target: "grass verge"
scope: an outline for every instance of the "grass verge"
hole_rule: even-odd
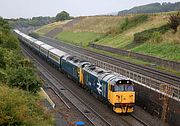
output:
[[[158,57],[164,59],[175,61],[180,61],[180,44],[178,43],[167,43],[169,42],[165,43],[166,42],[160,43],[151,43],[147,42],[149,43],[145,43],[139,46],[132,49],[132,51],[139,52],[137,53],[142,53],[144,54],[153,56]]]
[[[89,48],[85,48],[87,49],[98,53],[110,56],[118,59],[122,59],[129,62],[137,64],[146,66],[154,68],[165,72],[179,76],[180,76],[180,72],[173,70],[169,68],[167,68],[160,66],[154,66],[154,64],[152,63],[146,62],[141,60],[135,59],[131,57],[127,57],[125,56],[112,53],[96,49],[88,47]]]

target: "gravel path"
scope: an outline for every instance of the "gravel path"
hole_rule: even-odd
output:
[[[54,37],[58,34],[63,31],[64,28],[68,28],[73,26],[79,22],[82,18],[78,17],[80,18],[76,18],[71,21],[70,21],[61,27],[58,28],[58,27],[45,34],[45,36],[53,38]]]

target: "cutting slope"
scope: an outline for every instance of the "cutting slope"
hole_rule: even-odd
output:
[[[59,40],[62,40],[69,43],[78,45],[82,46],[82,45],[86,47],[88,43],[93,41],[96,44],[104,45],[127,50],[131,50],[137,52],[138,52],[149,55],[155,56],[166,59],[178,61],[180,60],[180,54],[178,50],[180,50],[180,32],[179,28],[176,34],[174,34],[172,30],[168,30],[164,35],[164,33],[156,32],[156,33],[152,35],[154,36],[147,41],[146,41],[139,44],[133,43],[134,38],[134,34],[144,32],[142,31],[149,30],[155,28],[159,28],[164,25],[168,23],[169,17],[172,14],[178,13],[176,12],[169,12],[167,13],[148,14],[147,16],[144,16],[148,18],[143,18],[142,19],[143,15],[138,15],[116,16],[98,16],[84,17],[80,19],[77,23],[70,27],[63,27],[63,31],[62,31],[53,38],[55,38]]]

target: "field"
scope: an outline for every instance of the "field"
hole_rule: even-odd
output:
[[[93,16],[91,17],[86,17],[82,19],[79,23],[70,28],[65,29],[66,31],[77,32],[87,32],[102,33],[106,33],[111,29],[116,27],[119,23],[125,19],[125,17],[115,16]],[[129,15],[128,17],[130,17]]]
[[[108,36],[104,38],[99,41],[96,42],[97,44],[110,46],[118,48],[123,48],[125,47],[133,41],[134,35],[135,33],[139,32],[152,28],[158,27],[166,23],[167,23],[168,19],[167,20],[168,16],[158,17],[160,16],[150,16],[147,21],[144,21],[143,23],[136,25],[138,26],[132,27],[122,32],[121,34],[109,35]]]
[[[62,32],[58,34],[55,38],[59,40],[67,42],[71,44],[79,45],[80,46],[87,47],[89,42],[94,41],[94,40],[102,37],[104,35],[92,32],[74,32],[64,31],[66,32]]]
[[[64,31],[55,36],[56,39],[73,44],[82,46],[87,47],[89,42],[93,42],[96,44],[104,45],[123,49],[141,53],[158,57],[169,60],[180,61],[180,52],[179,54],[180,46],[180,29],[179,27],[177,33],[173,33],[173,31],[169,30],[164,33],[155,32],[151,38],[147,41],[140,43],[134,43],[134,34],[139,33],[143,33],[143,31],[148,30],[155,28],[159,28],[159,29],[163,26],[168,23],[170,15],[178,12],[167,12],[169,13],[164,13],[150,14],[146,15],[146,18],[143,18],[144,15],[140,15],[116,16],[97,16],[83,17],[78,23],[71,27],[64,27]]]

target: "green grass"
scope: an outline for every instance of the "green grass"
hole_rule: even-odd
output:
[[[132,49],[132,51],[133,51],[145,54],[150,55],[161,58],[175,61],[180,61],[180,44],[178,43],[164,43],[166,42],[160,43],[151,43],[147,42],[149,43],[145,43],[139,46]]]
[[[121,55],[112,53],[105,51],[96,49],[89,47],[88,47],[85,49],[91,50],[91,51],[106,55],[111,56],[118,59],[122,59],[130,62],[143,65],[148,66],[154,65],[151,63],[147,62],[135,59],[133,59],[133,58]]]
[[[121,34],[117,35],[109,35],[103,38],[96,42],[96,44],[110,46],[110,47],[123,48],[127,45],[131,43],[133,39],[132,37],[125,36]]]
[[[134,16],[133,18],[126,18],[122,24],[120,21],[120,26],[117,30],[119,31],[116,33],[121,33],[128,29],[129,29],[138,25],[147,21],[149,16],[147,15],[136,15],[138,16]]]
[[[104,34],[100,34],[91,32],[75,32],[65,31],[60,33],[56,36],[55,37],[55,38],[61,41],[63,41],[68,42],[68,43],[77,45],[85,47],[88,46],[88,43],[96,40],[104,36],[102,35]]]
[[[154,66],[154,64],[152,63],[146,62],[141,60],[135,59],[134,58],[125,56],[112,53],[101,50],[96,49],[88,47],[87,49],[98,53],[103,54],[114,57],[114,58],[123,59],[123,60],[131,62],[137,64],[147,66],[149,66],[162,71],[173,74],[179,76],[180,76],[180,72],[178,71],[173,70],[169,68],[166,68],[162,66]]]

